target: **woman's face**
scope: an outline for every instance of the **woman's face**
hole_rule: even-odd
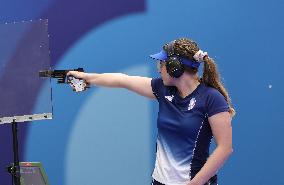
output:
[[[166,66],[166,62],[162,61],[158,61],[158,71],[161,75],[161,77],[163,81],[164,85],[171,86],[175,85],[174,84],[174,78],[170,76],[167,72]]]

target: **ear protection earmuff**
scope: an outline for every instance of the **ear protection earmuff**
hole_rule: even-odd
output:
[[[171,41],[168,46],[166,51],[168,56],[168,57],[166,61],[166,68],[167,72],[171,77],[178,78],[184,73],[184,65],[181,61],[179,57],[174,53],[174,45],[175,41]]]

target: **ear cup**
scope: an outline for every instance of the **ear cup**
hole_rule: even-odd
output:
[[[176,57],[169,57],[166,62],[166,66],[167,72],[171,77],[178,78],[184,73],[184,66],[180,60]]]

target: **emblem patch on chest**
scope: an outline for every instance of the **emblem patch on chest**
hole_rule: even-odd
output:
[[[196,101],[195,97],[194,99],[193,97],[190,101],[188,108],[188,110],[190,110],[194,108]]]
[[[165,97],[168,101],[172,102],[172,101],[174,97],[174,95],[170,95],[172,96],[165,96]]]

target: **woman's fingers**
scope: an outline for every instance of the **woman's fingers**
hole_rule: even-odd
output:
[[[83,72],[73,71],[69,71],[67,74],[67,76],[74,76],[76,78],[81,78],[81,80],[84,76]]]
[[[65,75],[70,76],[76,76],[76,71],[70,71]]]

